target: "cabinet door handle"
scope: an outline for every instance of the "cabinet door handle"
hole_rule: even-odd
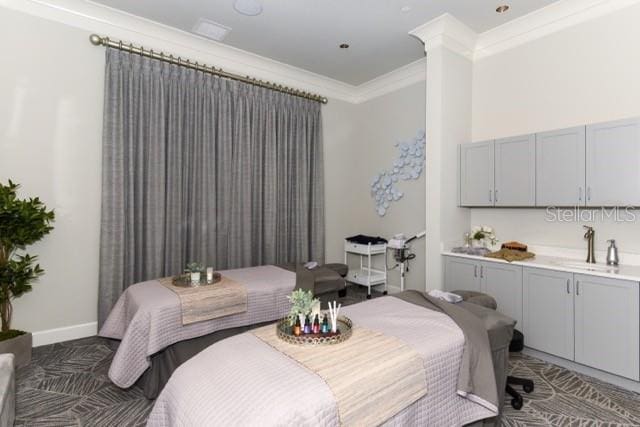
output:
[[[483,273],[483,266],[481,266],[480,269],[480,277],[483,278],[484,278]]]
[[[567,294],[570,294],[570,279],[567,279],[566,284],[566,288]]]
[[[498,191],[496,188],[494,196],[494,200],[497,204],[498,200]]]
[[[475,278],[479,277],[477,275],[477,265],[474,265],[474,276]]]
[[[583,189],[580,185],[579,190],[579,201],[582,202],[583,194]]]
[[[489,202],[493,202],[492,194],[492,190],[489,190]]]
[[[587,187],[587,201],[591,201],[591,187],[589,187],[591,186]]]
[[[579,296],[580,294],[580,282],[578,281],[576,281],[576,295]]]

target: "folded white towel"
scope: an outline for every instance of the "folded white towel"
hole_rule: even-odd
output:
[[[427,293],[431,296],[451,303],[458,303],[462,301],[463,299],[462,297],[456,294],[439,290],[432,290]]]

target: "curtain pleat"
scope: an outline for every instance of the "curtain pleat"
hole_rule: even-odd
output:
[[[127,286],[142,281],[180,273],[188,262],[197,261],[220,270],[259,265],[324,259],[324,205],[321,108],[319,103],[108,48],[106,53],[100,269],[99,322],[103,322],[119,296]]]

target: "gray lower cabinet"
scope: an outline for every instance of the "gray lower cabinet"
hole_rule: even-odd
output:
[[[444,286],[446,291],[464,290],[482,292],[495,298],[500,312],[517,320],[518,325],[522,325],[522,267],[510,265],[505,263],[489,262],[452,256],[445,256],[445,279]]]
[[[573,293],[573,274],[544,269],[528,268],[523,268],[523,317],[525,341],[525,346],[564,358],[574,360],[574,316]]]
[[[523,325],[522,306],[523,297],[522,280],[522,267],[504,263],[486,262],[482,262],[480,268],[481,282],[480,286],[481,292],[488,294],[495,298],[497,303],[498,311],[516,320],[517,322],[516,328],[522,330]]]
[[[479,261],[460,257],[446,256],[444,266],[444,286],[447,291],[461,290],[476,291],[480,292],[480,274]]]
[[[639,328],[640,306],[639,283],[630,281],[609,279],[593,276],[576,274],[574,278],[575,282],[575,361],[579,363],[635,380],[640,380],[640,341],[640,332]]]

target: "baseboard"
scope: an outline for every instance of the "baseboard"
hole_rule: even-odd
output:
[[[401,293],[401,289],[399,286],[389,285],[388,284],[387,289],[389,294]]]
[[[615,375],[593,368],[589,367],[542,352],[525,347],[522,353],[562,367],[597,379],[604,382],[615,385],[624,389],[640,393],[640,383],[626,378]]]
[[[87,323],[52,329],[36,332],[33,333],[33,346],[36,347],[61,342],[82,338],[93,336],[97,334],[97,322],[90,322]]]

